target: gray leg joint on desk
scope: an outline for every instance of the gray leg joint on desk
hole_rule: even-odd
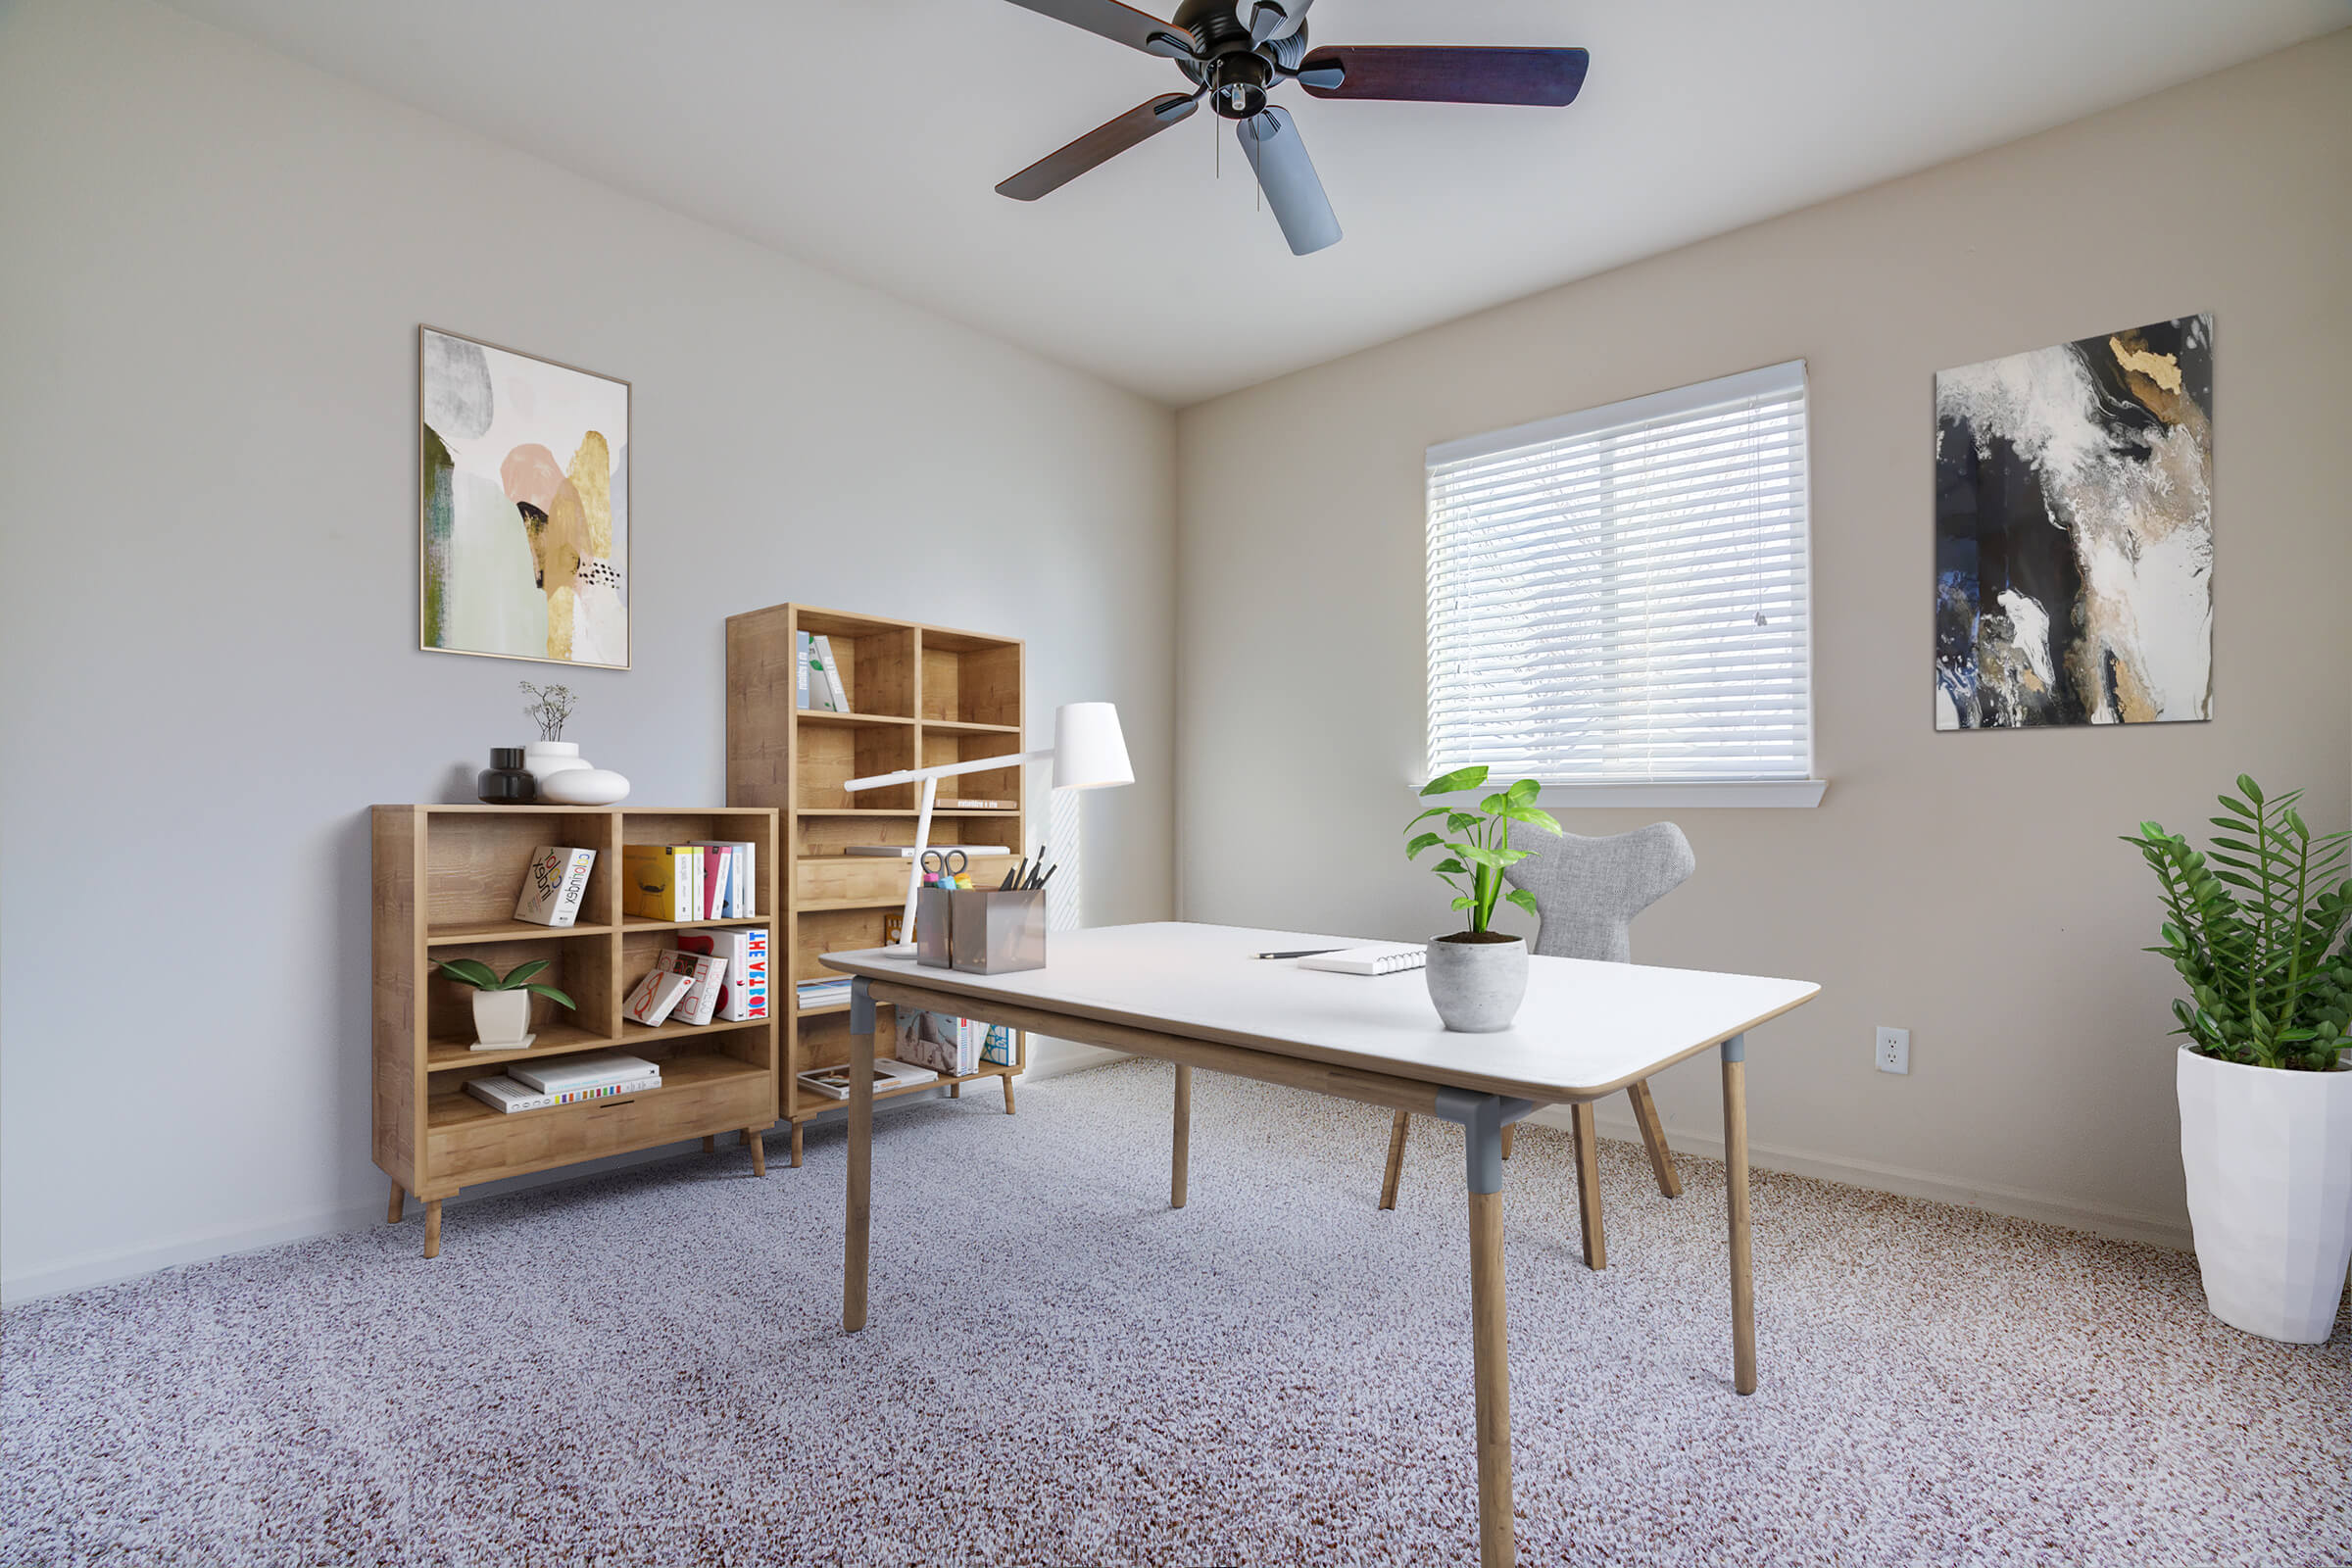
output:
[[[1721,1060],[1726,1063],[1743,1061],[1745,1056],[1744,1044],[1744,1033],[1734,1035],[1720,1044]]]
[[[1502,1188],[1500,1137],[1502,1127],[1526,1116],[1536,1105],[1532,1101],[1441,1087],[1436,1094],[1435,1111],[1440,1116],[1464,1126],[1467,1185],[1472,1193],[1496,1193]]]
[[[876,1007],[870,993],[870,980],[861,976],[853,980],[848,1027],[852,1033],[872,1034],[876,1026]]]

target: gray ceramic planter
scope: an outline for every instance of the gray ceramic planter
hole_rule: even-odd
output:
[[[1425,972],[1432,1002],[1447,1029],[1456,1032],[1497,1032],[1509,1027],[1524,998],[1528,975],[1528,950],[1522,938],[1503,943],[1459,943],[1439,939],[1427,944]]]

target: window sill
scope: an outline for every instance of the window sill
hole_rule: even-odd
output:
[[[1819,805],[1827,788],[1827,779],[1553,785],[1544,785],[1538,803],[1547,808],[1812,808]]]

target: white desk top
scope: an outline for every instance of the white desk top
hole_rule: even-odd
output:
[[[1251,953],[1360,945],[1372,939],[1171,922],[1053,933],[1047,967],[995,977],[931,967],[874,951],[823,955],[829,968],[974,999],[996,998],[1054,1011],[1455,1087],[1548,1102],[1592,1100],[1800,1005],[1820,989],[1801,981],[1547,957],[1531,957],[1528,996],[1512,1029],[1493,1034],[1456,1034],[1442,1028],[1419,969],[1375,978],[1302,969],[1293,960],[1255,960]]]

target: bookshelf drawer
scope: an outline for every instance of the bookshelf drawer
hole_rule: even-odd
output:
[[[610,1154],[720,1131],[771,1125],[776,1113],[773,1087],[765,1072],[747,1070],[712,1082],[680,1084],[609,1102],[593,1102],[519,1115],[477,1118],[427,1133],[427,1166],[433,1186],[475,1183],[498,1176]]]
[[[796,898],[803,903],[842,903],[852,901],[869,901],[878,905],[901,902],[906,895],[908,861],[900,858],[847,856],[821,859],[802,858],[796,866]]]

